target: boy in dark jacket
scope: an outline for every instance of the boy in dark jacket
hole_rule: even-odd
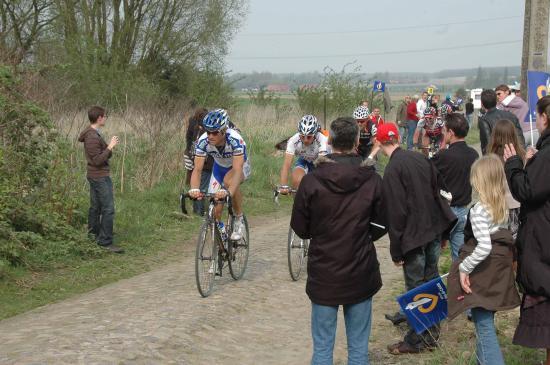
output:
[[[295,198],[290,226],[299,237],[311,239],[308,254],[308,275],[306,291],[312,303],[312,334],[314,346],[312,364],[332,364],[338,307],[343,304],[346,325],[349,364],[368,363],[368,346],[371,324],[371,312],[372,298],[382,286],[378,260],[373,242],[386,232],[369,223],[379,220],[382,215],[382,180],[373,167],[374,161],[371,156],[365,162],[354,152],[359,142],[359,127],[353,118],[339,118],[331,123],[329,141],[334,153],[316,159],[316,169],[304,177]]]
[[[438,263],[440,252],[440,238],[454,226],[457,220],[447,202],[440,195],[442,180],[434,166],[424,155],[399,148],[399,137],[396,126],[390,123],[380,126],[372,154],[381,149],[390,159],[385,170],[383,182],[383,199],[388,208],[387,220],[390,243],[390,251],[393,262],[398,266],[402,266],[404,271],[406,290],[411,290],[439,276]],[[411,328],[403,341],[387,347],[391,354],[416,353],[437,346],[439,327],[435,326],[418,336]]]
[[[99,131],[101,127],[105,126],[106,119],[105,110],[97,106],[93,106],[88,112],[88,117],[90,122],[90,126],[82,132],[78,140],[84,144],[84,149],[87,162],[87,179],[90,185],[90,200],[91,204],[88,217],[88,229],[99,245],[115,253],[124,253],[123,249],[113,245],[114,203],[112,182],[110,176],[109,159],[111,158],[113,148],[119,143],[119,139],[116,135],[112,137],[109,144],[106,143]]]

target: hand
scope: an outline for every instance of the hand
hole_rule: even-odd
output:
[[[503,158],[505,162],[510,158],[517,155],[514,147],[513,144],[505,144]]]
[[[394,265],[397,267],[403,266],[404,265],[404,261],[402,260],[398,261],[394,261]]]
[[[530,159],[538,152],[534,147],[530,146],[531,147],[528,147],[526,154],[526,159],[528,160]]]
[[[381,146],[380,142],[376,139],[375,139],[373,147],[370,153],[370,156],[374,156],[373,157],[377,155],[381,148]]]
[[[110,150],[112,150],[119,142],[119,137],[117,136],[113,136],[108,146],[106,147]]]
[[[189,195],[191,199],[200,200],[201,200],[203,195],[202,194],[200,190],[195,188],[196,189],[190,189],[188,192]]]
[[[290,193],[290,188],[287,186],[281,186],[279,189],[279,193],[283,195],[286,195]]]
[[[225,199],[229,193],[228,191],[224,189],[221,189],[215,193],[215,199],[220,201]]]
[[[461,272],[459,274],[460,279],[460,283],[463,290],[466,294],[471,294],[472,292],[471,288],[470,287],[471,284],[470,283],[469,274],[468,274]]]

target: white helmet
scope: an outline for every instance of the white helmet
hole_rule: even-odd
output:
[[[319,124],[316,117],[312,115],[304,115],[298,124],[298,132],[302,135],[313,135],[317,133],[320,128]]]
[[[357,120],[367,119],[370,115],[370,112],[368,108],[364,106],[359,106],[354,110],[353,114],[353,118]]]

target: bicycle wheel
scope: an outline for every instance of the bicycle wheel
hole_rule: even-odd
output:
[[[218,242],[219,240],[217,232],[214,228],[214,223],[206,220],[201,227],[196,250],[195,272],[196,276],[197,289],[202,297],[206,297],[211,294],[217,269],[218,255]]]
[[[306,254],[307,240],[302,239],[296,235],[292,228],[289,228],[288,239],[288,260],[289,272],[291,277],[293,281],[299,280],[300,276],[305,260]]]
[[[242,238],[238,241],[229,241],[229,267],[230,273],[234,280],[238,280],[242,278],[246,269],[249,255],[249,247],[250,243],[249,236],[249,229],[247,221],[245,216],[243,214],[242,218],[244,226],[244,230]],[[231,222],[232,232],[234,225],[234,217],[232,217]]]

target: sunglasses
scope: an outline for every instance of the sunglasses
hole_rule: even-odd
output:
[[[206,131],[207,135],[219,135],[220,133],[220,131]]]
[[[307,140],[314,138],[314,136],[312,135],[300,135],[300,138],[303,139],[309,139]]]
[[[362,124],[368,122],[368,120],[366,119],[359,119],[358,118],[357,123]]]

